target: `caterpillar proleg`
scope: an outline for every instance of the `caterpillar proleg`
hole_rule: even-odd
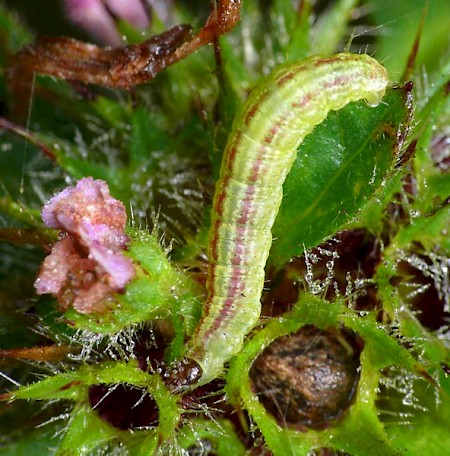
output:
[[[252,92],[235,120],[224,152],[220,175],[214,197],[208,247],[209,265],[207,283],[208,296],[201,321],[194,332],[185,357],[196,362],[202,370],[201,383],[206,383],[221,374],[224,363],[240,350],[245,336],[257,323],[260,313],[260,302],[265,276],[264,269],[272,242],[271,229],[281,203],[283,183],[295,159],[298,147],[315,126],[323,121],[330,110],[338,110],[352,101],[364,99],[373,107],[380,102],[389,83],[386,69],[370,56],[341,53],[328,57],[313,57],[300,62],[282,66],[269,76]]]

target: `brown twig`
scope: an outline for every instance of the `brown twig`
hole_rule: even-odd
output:
[[[179,25],[138,45],[134,44],[116,48],[103,48],[66,37],[54,38],[44,38],[26,47],[15,56],[14,65],[9,73],[13,91],[21,90],[23,85],[29,85],[31,77],[34,72],[58,77],[69,80],[75,80],[107,87],[126,88],[149,81],[165,68],[185,58],[203,46],[212,42],[235,27],[240,18],[241,0],[221,0],[210,15],[205,25],[198,34],[192,37],[190,26]]]

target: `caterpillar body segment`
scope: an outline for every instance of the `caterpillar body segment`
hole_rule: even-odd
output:
[[[282,200],[282,185],[295,160],[298,147],[315,126],[323,121],[331,110],[338,110],[351,102],[363,99],[373,107],[381,101],[389,81],[386,69],[370,56],[341,53],[328,57],[313,57],[303,61],[283,66],[270,75],[260,86],[253,90],[234,122],[223,156],[220,178],[216,184],[208,246],[209,266],[207,282],[208,297],[204,309],[203,316],[190,341],[186,357],[197,362],[202,371],[201,383],[208,382],[222,373],[224,363],[240,350],[245,336],[257,323],[260,313],[260,300],[264,282],[264,269],[272,242],[271,230]]]

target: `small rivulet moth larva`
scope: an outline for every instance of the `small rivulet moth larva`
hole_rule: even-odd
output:
[[[209,265],[207,284],[208,297],[204,307],[203,316],[190,341],[186,357],[196,362],[202,370],[200,383],[207,383],[222,373],[224,363],[240,350],[245,336],[256,324],[260,315],[260,302],[265,276],[264,269],[272,242],[271,229],[281,203],[283,183],[296,157],[298,147],[315,126],[323,121],[330,110],[338,110],[349,103],[363,99],[371,106],[378,105],[385,93],[389,78],[386,69],[370,56],[341,53],[327,57],[312,57],[300,62],[282,66],[270,75],[252,92],[235,121],[225,149],[220,174],[214,197],[208,247]]]

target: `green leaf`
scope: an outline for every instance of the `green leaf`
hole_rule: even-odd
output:
[[[393,248],[405,249],[414,242],[419,242],[424,246],[427,251],[436,250],[437,243],[442,250],[450,254],[450,241],[447,230],[450,225],[450,206],[447,205],[441,208],[434,213],[425,215],[415,220],[413,219],[410,225],[401,230],[396,236],[392,242]]]
[[[199,441],[206,440],[210,441],[213,445],[217,456],[226,456],[230,455],[237,456],[243,456],[247,454],[244,446],[234,432],[233,425],[227,420],[213,421],[198,419],[192,419],[187,426],[184,426],[177,435],[177,440],[181,447],[186,449],[193,448],[197,448]]]
[[[416,69],[422,68],[424,64],[428,70],[434,69],[439,63],[439,56],[448,49],[449,42],[448,25],[448,18],[450,14],[450,3],[446,0],[417,0],[413,2],[409,0],[397,0],[393,2],[389,0],[382,0],[377,2],[371,15],[376,24],[380,25],[381,33],[377,34],[377,49],[376,58],[384,62],[390,74],[394,80],[398,80],[403,72],[414,42],[423,12],[426,12],[424,26],[421,36],[419,50],[416,63]]]
[[[32,384],[20,387],[15,391],[8,395],[13,399],[36,399],[40,400],[57,399],[62,399],[75,400],[83,398],[87,391],[86,384],[81,381],[87,374],[86,370],[72,373],[61,373],[44,379]]]
[[[424,381],[415,385],[414,394],[420,398],[420,408],[415,410],[413,415],[400,414],[406,410],[401,403],[398,410],[392,410],[395,420],[384,426],[394,444],[400,448],[407,448],[407,456],[438,455],[445,455],[450,447],[450,435],[448,424],[450,421],[450,401],[448,393],[444,393],[437,397],[436,391],[431,388]]]
[[[58,444],[58,439],[55,435],[56,431],[55,426],[48,425],[41,428],[26,432],[18,438],[5,444],[1,441],[0,454],[2,456],[27,456],[32,454],[34,456],[49,456],[50,452]]]
[[[116,429],[101,419],[92,409],[88,404],[78,404],[71,413],[70,424],[65,434],[57,453],[58,456],[86,456],[91,455],[96,448],[103,446],[111,441],[117,440],[118,433]]]
[[[312,50],[312,54],[330,54],[338,51],[342,40],[345,36],[352,13],[359,2],[356,0],[340,0],[328,6],[329,7],[320,17],[313,30]]]
[[[272,246],[269,262],[278,266],[283,264],[293,257],[302,254],[304,249],[317,245],[352,220],[381,186],[388,175],[393,172],[395,140],[397,128],[408,114],[401,91],[390,91],[381,104],[375,108],[370,108],[363,102],[353,103],[339,111],[330,113],[326,121],[316,127],[313,133],[307,137],[299,149],[298,157],[291,170],[284,185],[284,198],[273,229],[275,240]]]
[[[65,399],[72,400],[77,402],[68,425],[66,434],[63,440],[58,454],[65,455],[78,455],[91,454],[90,451],[97,446],[105,444],[108,439],[120,437],[121,433],[110,425],[100,420],[97,415],[87,403],[88,385],[99,384],[127,384],[147,389],[157,403],[160,413],[158,431],[161,440],[167,440],[171,438],[180,420],[180,411],[178,407],[178,398],[169,392],[158,375],[146,373],[139,369],[135,360],[127,362],[106,362],[93,365],[86,365],[73,372],[61,373],[27,386],[23,386],[8,395],[5,399]],[[121,437],[127,439],[126,435]]]

